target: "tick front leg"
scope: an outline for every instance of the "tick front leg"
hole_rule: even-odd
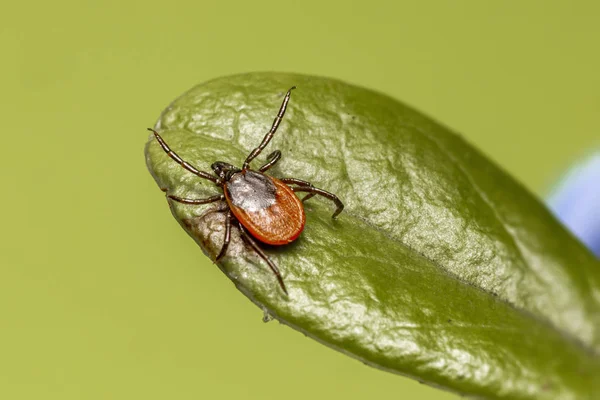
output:
[[[168,198],[180,203],[186,204],[199,205],[206,204],[226,199],[224,195],[217,195],[202,199],[193,199],[183,198],[176,196],[167,194]]]
[[[224,256],[226,252],[230,242],[231,234],[231,211],[228,211],[226,215],[225,230],[225,234],[223,244],[219,254],[217,256],[215,260],[217,262]]]
[[[269,154],[270,155],[266,158],[268,162],[259,169],[260,172],[264,172],[266,171],[278,162],[281,157],[281,152],[280,150],[276,150]]]
[[[250,245],[255,252],[267,263],[272,271],[275,275],[282,289],[287,296],[288,293],[282,277],[279,270],[275,264],[274,264],[245,230],[244,226],[238,221],[239,230],[243,240]]]
[[[188,171],[200,177],[211,181],[217,184],[221,183],[217,178],[206,172],[199,170],[184,160],[172,150],[164,140],[158,133],[158,132],[151,128],[147,129],[153,133],[156,139],[161,147],[169,157],[175,161]]]

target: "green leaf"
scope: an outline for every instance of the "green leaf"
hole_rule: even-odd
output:
[[[252,165],[257,169],[274,149],[282,150],[282,160],[268,172],[275,177],[297,177],[338,195],[347,206],[338,219],[332,221],[333,204],[316,196],[306,202],[307,224],[300,238],[289,246],[262,247],[280,269],[290,294],[285,296],[266,264],[242,242],[236,228],[226,257],[218,265],[248,298],[280,321],[333,348],[378,368],[409,376],[452,391],[483,398],[538,399],[597,399],[600,393],[600,263],[555,220],[538,200],[456,134],[387,96],[330,79],[292,74],[256,73],[216,79],[191,89],[166,109],[155,126],[174,151],[198,168],[207,171],[215,160],[240,165],[269,129],[287,89],[296,84],[286,115],[274,139]],[[164,153],[151,136],[146,147],[147,164],[159,186],[180,197],[201,198],[220,193],[217,186],[184,170]],[[222,247],[224,213],[211,212],[217,205],[193,206],[170,202],[173,215],[212,260]]]

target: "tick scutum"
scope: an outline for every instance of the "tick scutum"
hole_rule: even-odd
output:
[[[247,212],[254,212],[271,207],[276,201],[276,195],[277,189],[271,178],[263,174],[249,170],[234,174],[226,184],[226,189],[233,205],[242,209]]]

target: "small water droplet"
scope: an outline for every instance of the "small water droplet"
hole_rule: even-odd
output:
[[[274,317],[270,314],[269,314],[268,310],[264,309],[263,310],[263,317],[262,319],[264,323],[267,323],[274,319]]]

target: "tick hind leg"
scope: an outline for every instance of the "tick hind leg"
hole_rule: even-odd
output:
[[[254,251],[267,263],[271,270],[275,275],[282,289],[287,296],[288,293],[282,277],[278,268],[277,267],[262,250],[258,245],[245,230],[244,226],[238,221],[238,225],[242,239],[251,246]]]
[[[335,195],[322,189],[314,187],[311,183],[306,181],[294,178],[282,178],[281,181],[289,185],[297,185],[296,187],[292,187],[293,192],[304,192],[309,193],[301,201],[305,201],[311,198],[316,195],[319,195],[333,201],[337,208],[331,217],[334,218],[338,216],[343,210],[344,206],[340,199]]]
[[[231,224],[232,214],[230,210],[229,210],[226,215],[225,228],[225,234],[223,244],[219,253],[216,257],[215,261],[218,262],[225,254],[229,245],[231,236]]]
[[[221,249],[215,260],[216,263],[224,256],[228,247],[230,241],[231,231],[231,211],[227,208],[223,209],[210,210],[210,212],[221,212],[227,210],[225,228],[225,232],[224,241]],[[202,199],[193,199],[183,198],[172,195],[167,195],[168,198],[181,203],[186,204],[199,205],[206,204],[226,199],[224,195],[218,195],[212,196],[208,198]],[[166,188],[161,190],[167,192]]]

